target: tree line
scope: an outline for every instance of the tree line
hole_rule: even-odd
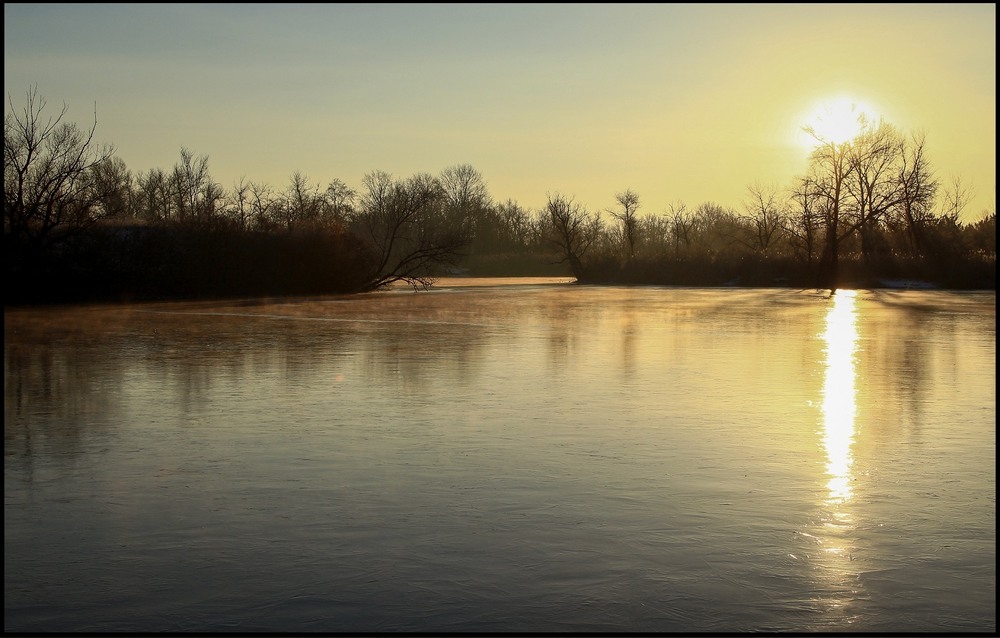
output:
[[[243,178],[227,189],[211,178],[208,157],[183,148],[173,168],[131,171],[111,146],[96,143],[97,114],[88,129],[66,120],[67,106],[52,115],[34,87],[19,108],[8,95],[4,142],[4,238],[7,303],[65,301],[330,294],[377,290],[399,281],[426,288],[438,275],[573,275],[582,283],[617,283],[836,287],[847,284],[874,285],[881,279],[912,277],[952,288],[995,288],[995,210],[970,225],[960,221],[970,193],[958,181],[944,188],[933,175],[922,135],[906,135],[887,122],[864,122],[860,135],[839,145],[818,137],[806,173],[787,187],[752,185],[740,210],[707,202],[690,209],[680,201],[657,213],[641,214],[643,201],[631,188],[616,193],[613,207],[594,211],[562,193],[549,193],[544,207],[533,211],[512,200],[494,200],[482,175],[468,163],[401,179],[381,170],[365,174],[357,190],[336,177],[323,185],[296,171],[282,188]]]

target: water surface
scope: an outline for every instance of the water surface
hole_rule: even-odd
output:
[[[303,300],[147,304],[5,311],[5,631],[905,631],[995,631],[995,293],[710,289],[576,286],[537,280],[443,280],[435,289]]]

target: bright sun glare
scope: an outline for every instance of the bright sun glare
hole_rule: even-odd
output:
[[[872,122],[874,118],[872,110],[857,100],[843,96],[823,100],[814,106],[804,119],[802,126],[811,128],[815,136],[803,130],[802,135],[803,144],[809,148],[813,147],[818,143],[817,138],[823,142],[839,144],[854,138],[862,131],[862,121]]]
[[[827,471],[831,478],[828,483],[831,502],[843,502],[851,497],[850,487],[852,458],[851,451],[854,436],[856,407],[855,374],[854,358],[858,339],[856,301],[856,290],[838,290],[834,298],[834,303],[827,317],[827,328],[823,336],[826,346],[827,369],[825,375],[823,408],[824,418],[824,443],[828,457]]]

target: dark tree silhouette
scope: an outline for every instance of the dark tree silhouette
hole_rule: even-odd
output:
[[[475,234],[477,227],[485,221],[485,217],[490,209],[492,202],[485,179],[475,168],[468,164],[460,164],[444,169],[441,173],[439,180],[443,194],[444,209],[450,224],[459,227],[471,236]]]
[[[583,258],[591,247],[600,237],[601,225],[598,217],[587,212],[583,206],[557,193],[549,195],[546,207],[550,224],[549,240],[560,256],[560,263],[568,262],[573,275],[579,279],[584,276]]]
[[[744,244],[763,257],[767,257],[769,249],[775,244],[786,226],[786,214],[779,203],[777,189],[773,187],[764,187],[757,183],[747,188],[751,199],[744,204],[747,213],[745,219],[748,223],[748,230]]]
[[[785,228],[792,249],[800,260],[805,262],[807,268],[811,270],[818,256],[821,239],[821,216],[818,210],[819,202],[819,191],[814,186],[810,178],[804,176],[799,182],[791,194],[792,206]]]
[[[204,222],[212,220],[216,215],[223,202],[224,196],[222,187],[211,178],[207,155],[195,156],[189,149],[181,147],[181,160],[176,163],[169,178],[173,203],[173,219],[182,222]]]
[[[63,120],[68,109],[46,117],[44,100],[31,88],[24,109],[11,107],[5,117],[4,165],[5,295],[12,303],[273,294],[325,294],[379,289],[401,280],[416,288],[429,286],[436,276],[460,271],[481,275],[573,274],[579,281],[695,285],[842,285],[879,285],[884,279],[913,278],[955,288],[995,287],[995,212],[986,210],[980,223],[964,225],[960,220],[970,194],[959,180],[950,188],[940,188],[929,166],[922,134],[906,137],[885,122],[864,122],[855,139],[834,143],[818,138],[806,175],[798,179],[786,202],[774,190],[753,185],[742,213],[708,201],[688,211],[682,202],[639,220],[640,197],[630,189],[616,194],[617,205],[607,211],[611,224],[561,194],[549,195],[546,206],[529,211],[512,200],[494,203],[482,175],[467,163],[446,168],[437,178],[423,172],[403,181],[379,170],[365,176],[360,194],[335,178],[325,189],[296,171],[283,191],[242,177],[228,193],[210,178],[207,156],[197,157],[185,148],[173,169],[131,173],[110,147],[98,147],[93,140],[97,122],[85,130]]]
[[[609,210],[610,215],[619,222],[620,239],[624,249],[626,260],[630,261],[634,259],[636,250],[638,225],[637,211],[640,206],[640,199],[638,194],[631,190],[626,190],[615,195],[619,208]]]
[[[921,133],[913,135],[908,143],[904,144],[898,170],[897,178],[900,188],[899,206],[896,213],[903,221],[907,230],[908,251],[911,255],[918,256],[922,254],[924,229],[928,221],[933,217],[932,206],[938,184],[933,178],[925,150],[925,136]]]
[[[4,215],[5,251],[15,251],[30,260],[94,223],[102,213],[91,169],[113,157],[113,148],[109,146],[98,147],[93,140],[97,124],[96,109],[93,126],[86,130],[63,120],[68,110],[66,104],[55,117],[45,115],[46,100],[38,94],[37,87],[27,91],[25,106],[19,111],[8,96],[11,111],[4,117]]]
[[[431,286],[436,269],[444,266],[452,266],[458,263],[469,240],[468,229],[450,223],[448,217],[443,210],[444,192],[439,181],[428,174],[418,174],[405,181],[393,179],[391,175],[382,171],[376,171],[363,177],[364,188],[357,209],[350,215],[350,229],[364,241],[365,247],[374,257],[366,288],[371,290],[383,288],[397,281],[404,281],[415,288]]]

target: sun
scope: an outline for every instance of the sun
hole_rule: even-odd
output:
[[[874,121],[873,110],[858,100],[847,96],[839,96],[824,99],[813,105],[803,118],[800,126],[802,130],[800,138],[806,147],[815,147],[817,143],[826,143],[841,144],[854,138],[863,131],[865,126]]]

